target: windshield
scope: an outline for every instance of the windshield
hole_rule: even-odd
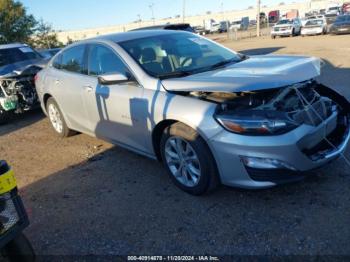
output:
[[[229,63],[241,61],[241,57],[235,53],[210,41],[193,34],[187,33],[176,33],[172,34],[160,35],[122,42],[118,44],[130,54],[137,63],[149,74],[155,77],[159,78],[178,77],[211,70]]]
[[[323,25],[323,20],[309,20],[311,21],[307,21],[306,26],[312,26],[319,25]]]
[[[277,25],[290,24],[292,24],[292,21],[290,20],[282,20],[278,22]]]
[[[42,58],[39,54],[29,47],[23,46],[24,47],[14,48],[4,49],[0,49],[0,67],[19,62],[29,60]]]

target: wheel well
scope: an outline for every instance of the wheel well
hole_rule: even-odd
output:
[[[43,98],[43,102],[46,110],[46,108],[47,102],[50,97],[53,97],[49,94],[45,94]]]
[[[160,162],[162,160],[161,155],[160,149],[160,145],[162,134],[165,129],[166,128],[175,123],[179,121],[173,120],[163,120],[154,127],[152,134],[152,138],[153,148],[157,158]]]

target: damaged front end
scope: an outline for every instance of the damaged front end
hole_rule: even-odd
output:
[[[38,106],[38,97],[35,89],[34,78],[37,72],[41,71],[41,67],[35,65],[31,65],[20,71],[14,71],[1,77],[0,78],[0,115],[4,117],[11,113],[22,113],[31,109]]]
[[[329,97],[320,95],[317,91],[317,84],[314,82],[303,83],[279,89],[264,90],[226,94],[218,93],[211,93],[205,98],[220,103],[215,117],[226,129],[235,133],[250,135],[277,135],[285,133],[296,128],[302,124],[306,124],[316,126],[338,111],[337,104]]]
[[[249,136],[276,136],[285,134],[303,125],[307,125],[318,131],[311,132],[304,137],[298,142],[298,146],[302,152],[314,161],[332,157],[344,150],[349,141],[350,133],[350,107],[349,103],[345,98],[334,91],[314,81],[309,81],[282,88],[244,92],[229,93],[215,92],[193,92],[189,95],[218,104],[217,110],[214,117],[226,130],[237,134]],[[323,128],[318,128],[322,125],[326,126]]]

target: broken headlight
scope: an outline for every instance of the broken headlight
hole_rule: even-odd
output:
[[[287,113],[284,112],[263,110],[236,110],[232,112],[227,111],[215,115],[216,120],[227,130],[234,133],[245,135],[276,135],[285,133],[290,131],[294,129],[299,126],[299,125],[288,117]]]

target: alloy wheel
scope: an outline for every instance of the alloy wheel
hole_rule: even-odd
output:
[[[165,159],[168,166],[170,170],[172,175],[183,185],[188,187],[192,187],[196,186],[199,182],[201,175],[201,171],[200,162],[198,157],[195,151],[191,145],[185,140],[183,138],[172,136],[166,141],[165,146]]]
[[[48,109],[49,118],[51,122],[51,123],[54,128],[58,133],[62,133],[63,131],[63,124],[62,120],[61,115],[57,107],[53,104],[49,104]]]

